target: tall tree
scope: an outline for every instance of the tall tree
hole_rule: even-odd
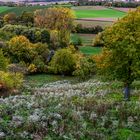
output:
[[[128,13],[129,14],[117,22],[111,27],[109,27],[104,31],[103,36],[104,44],[105,48],[103,52],[99,57],[98,55],[97,63],[102,73],[107,74],[107,76],[110,76],[116,79],[120,80],[124,82],[125,90],[125,99],[129,99],[130,93],[130,87],[132,83],[135,79],[140,78],[140,8],[135,11]]]
[[[10,13],[6,14],[3,18],[4,22],[5,23],[8,24],[6,23],[11,24],[15,24],[16,22],[17,17],[15,13]]]
[[[34,18],[36,26],[43,27],[44,27],[50,30],[57,30],[58,32],[58,37],[59,37],[58,39],[62,46],[68,46],[70,39],[70,35],[72,28],[73,30],[74,20],[75,16],[73,11],[71,9],[67,8],[60,7],[58,8],[51,8],[39,10],[38,9],[35,13],[35,20]]]

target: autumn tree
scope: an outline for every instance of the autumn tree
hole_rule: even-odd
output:
[[[135,79],[140,78],[140,8],[135,11],[129,12],[127,16],[126,16],[120,20],[119,20],[113,25],[105,30],[103,34],[104,47],[105,47],[103,52],[100,56],[100,58],[98,55],[97,64],[98,68],[100,68],[101,72],[105,74],[109,77],[110,76],[115,79],[117,79],[123,82],[124,83],[125,91],[125,99],[129,99],[130,93],[130,87],[132,83]]]
[[[6,14],[3,18],[4,22],[5,23],[8,24],[6,23],[10,24],[14,24],[16,21],[17,17],[15,13],[10,13]]]
[[[29,40],[26,37],[22,36],[15,36],[17,37],[13,37],[8,43],[8,49],[9,57],[10,57],[12,62],[14,63],[16,62],[18,63],[22,61],[26,63],[30,63],[32,60],[35,54],[34,53],[32,50],[33,44],[31,44]]]
[[[33,25],[34,21],[34,14],[31,12],[24,11],[21,15],[21,16],[18,17],[20,22],[25,25]]]
[[[35,25],[40,27],[44,27],[50,30],[57,30],[58,32],[58,37],[60,38],[58,38],[61,45],[62,46],[68,46],[68,45],[70,41],[70,35],[72,28],[73,30],[74,21],[74,17],[75,19],[74,13],[71,9],[67,8],[60,7],[58,8],[51,8],[39,10],[38,9],[35,13]]]

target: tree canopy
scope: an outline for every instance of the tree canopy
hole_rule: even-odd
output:
[[[140,8],[139,8],[135,11],[129,12],[128,15],[123,18],[119,20],[113,25],[112,26],[107,28],[103,33],[104,46],[105,48],[102,54],[98,57],[97,61],[97,65],[99,66],[101,71],[114,78],[122,81],[126,84],[129,85],[136,79],[140,77]]]

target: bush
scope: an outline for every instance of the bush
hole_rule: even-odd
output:
[[[2,29],[1,27],[0,34],[2,34],[4,32],[8,32],[11,36],[14,35],[12,36],[17,35],[22,35],[29,39],[31,41],[29,42],[35,43],[40,42],[45,43],[49,43],[50,41],[50,34],[48,30],[44,29],[42,29],[34,27],[30,27],[19,25],[12,25],[8,24],[10,25],[5,25]],[[5,41],[7,38],[8,37],[5,37]]]
[[[76,63],[76,57],[72,50],[69,48],[64,48],[59,50],[58,50],[53,57],[50,63],[49,64],[49,71],[56,74],[70,74],[70,76],[75,69]]]
[[[18,36],[13,38],[8,42],[8,47],[4,49],[5,53],[10,59],[12,63],[15,63],[22,64],[22,66],[26,66],[24,68],[26,74],[26,68],[27,68],[29,73],[38,72],[46,72],[46,68],[47,60],[49,53],[48,47],[47,44],[44,44],[40,43],[34,44],[30,43],[30,42],[26,37],[22,36]],[[33,66],[34,65],[35,67],[35,71],[33,67]]]
[[[33,46],[26,37],[22,36],[17,36],[19,37],[15,37],[10,40],[8,44],[9,46],[7,52],[8,50],[7,54],[8,52],[9,56],[10,57],[12,62],[14,63],[18,63],[22,61],[26,63],[31,63],[32,59],[34,58],[35,52],[32,51]]]
[[[93,41],[93,46],[96,47],[103,47],[104,43],[103,38],[103,33],[98,33]]]
[[[103,31],[103,28],[102,27],[98,25],[94,27],[83,27],[82,24],[77,24],[75,28],[74,32],[79,33],[83,33],[92,34],[96,34]]]
[[[78,46],[82,45],[82,40],[79,36],[74,34],[73,36],[72,34],[71,40],[71,44],[75,46],[77,46],[78,44]]]
[[[8,61],[4,56],[2,50],[0,48],[0,71],[5,70],[6,70],[8,65]]]
[[[83,57],[79,60],[81,61],[77,61],[76,68],[76,69],[73,73],[73,75],[77,76],[78,78],[84,80],[90,77],[91,75],[91,74],[95,73],[95,62],[92,60],[94,59]]]
[[[34,64],[36,68],[36,72],[40,72],[38,73],[43,72],[47,72],[47,70],[45,69],[47,69],[46,65],[43,60],[41,56],[38,56],[37,58],[36,56],[32,63]]]
[[[12,73],[1,71],[0,72],[0,83],[1,87],[0,85],[0,90],[4,90],[2,89],[8,90],[17,89],[21,87],[23,82],[23,75],[19,73]]]

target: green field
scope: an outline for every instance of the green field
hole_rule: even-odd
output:
[[[80,50],[83,54],[88,55],[95,55],[101,53],[102,49],[103,48],[97,47],[86,46],[82,46],[78,48],[80,49]]]
[[[75,9],[75,13],[78,19],[79,18],[120,18],[126,15],[126,13],[124,12],[119,11],[111,9],[96,10],[89,10],[85,9],[84,11],[84,9],[80,10],[81,9]]]
[[[5,12],[13,9],[13,7],[1,6],[0,7],[0,13],[4,13]]]
[[[94,38],[95,38],[95,34],[72,34],[71,36],[71,40],[74,42],[78,42],[76,41],[80,38],[82,41],[82,45],[85,46],[91,46]]]
[[[103,48],[97,47],[92,47],[92,43],[95,37],[95,35],[93,34],[73,34],[71,35],[71,39],[74,43],[75,42],[78,40],[79,37],[82,41],[82,46],[79,46],[79,48],[80,52],[86,55],[95,55],[100,53],[102,49]]]

